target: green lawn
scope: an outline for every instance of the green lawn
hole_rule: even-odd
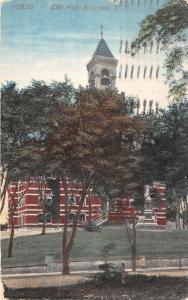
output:
[[[18,237],[14,239],[13,257],[8,259],[7,256],[7,248],[8,240],[6,239],[2,240],[1,244],[2,254],[2,265],[18,265],[38,263],[44,263],[45,254],[48,252],[54,253],[59,261],[61,257],[62,232],[55,233],[47,233],[44,237],[39,234],[28,236]],[[101,232],[96,232],[92,233],[84,231],[78,231],[76,237],[75,243],[72,250],[71,257],[74,258],[79,258],[80,260],[84,260],[88,258],[94,258],[103,256],[104,247],[113,242],[114,248],[109,253],[110,256],[130,256],[130,247],[126,235],[125,229],[109,228],[104,227]],[[170,232],[164,231],[159,232],[139,231],[137,233],[137,255],[150,256],[186,255],[188,254],[188,231],[184,230],[175,230]]]

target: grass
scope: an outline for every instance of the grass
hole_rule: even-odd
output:
[[[7,258],[7,253],[8,239],[3,239],[1,243],[2,255],[2,266],[9,265],[9,266],[16,265],[44,264],[45,254],[48,252],[54,253],[57,260],[61,259],[62,232],[54,232],[52,233],[47,233],[44,237],[39,233],[35,235],[16,237],[14,238],[13,257],[11,258]],[[121,228],[118,229],[114,227],[108,228],[104,227],[101,232],[96,232],[78,231],[76,237],[74,245],[71,254],[71,258],[76,258],[82,260],[87,260],[87,258],[95,260],[96,257],[100,257],[104,255],[104,247],[112,243],[114,247],[109,251],[108,255],[113,256],[130,256],[130,246],[127,239],[125,229]],[[175,255],[180,256],[187,255],[188,243],[188,231],[184,230],[175,230],[171,231],[158,231],[160,232],[140,231],[137,232],[137,255],[146,256],[166,256]]]

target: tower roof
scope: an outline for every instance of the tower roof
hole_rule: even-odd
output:
[[[114,57],[107,45],[104,39],[102,38],[101,38],[95,51],[93,56],[100,56],[114,58]]]

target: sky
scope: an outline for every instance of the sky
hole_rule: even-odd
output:
[[[22,1],[20,0],[15,0],[11,1],[5,1],[2,6],[1,16],[2,18],[2,50],[1,54],[2,58],[2,82],[13,80],[17,82],[19,87],[27,86],[32,79],[43,80],[49,82],[53,80],[63,80],[66,73],[77,87],[80,84],[84,86],[87,84],[87,76],[86,65],[95,50],[100,37],[100,26],[103,25],[104,37],[113,53],[117,58],[119,47],[119,40],[127,38],[132,39],[136,36],[139,29],[139,25],[146,15],[150,14],[164,3],[164,0],[158,0],[159,6],[156,6],[157,0],[140,0],[140,6],[136,6],[137,0],[128,0],[128,7],[126,7],[126,0],[121,0],[121,6],[117,5],[120,0],[32,0]],[[24,8],[22,5],[23,1],[25,4]]]

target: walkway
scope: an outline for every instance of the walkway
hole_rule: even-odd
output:
[[[94,271],[89,271],[91,272],[85,271],[87,272],[75,272],[70,275],[63,275],[59,272],[42,274],[43,273],[20,274],[4,275],[2,279],[3,283],[10,288],[31,288],[55,286],[59,286],[63,285],[65,286],[77,284],[82,283],[90,279],[92,275],[98,272]],[[134,273],[129,270],[129,274],[139,274],[159,276],[188,277],[188,269],[182,270],[177,270],[167,269],[165,270],[148,270],[146,271],[140,270]]]

